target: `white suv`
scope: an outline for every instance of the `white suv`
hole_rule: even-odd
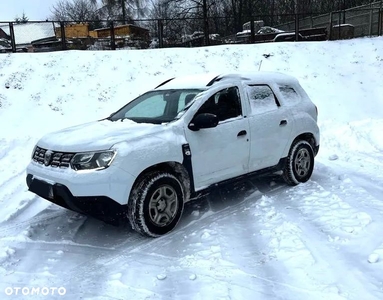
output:
[[[144,235],[155,237],[168,233],[176,226],[181,217],[184,203],[204,193],[210,186],[229,181],[245,175],[282,171],[284,180],[291,186],[309,180],[314,166],[314,157],[319,149],[319,130],[317,124],[317,109],[295,78],[278,73],[257,72],[248,74],[227,74],[215,76],[209,74],[171,79],[133,100],[106,119],[66,129],[46,135],[38,143],[33,151],[32,159],[27,169],[27,183],[29,190],[54,203],[69,209],[99,218],[110,223],[118,223],[127,218],[133,229]]]

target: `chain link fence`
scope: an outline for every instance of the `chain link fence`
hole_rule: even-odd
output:
[[[299,26],[300,30],[311,28],[323,27],[327,27],[328,35],[328,39],[339,39],[368,36],[378,36],[382,35],[383,23],[383,1],[377,1],[369,4],[340,11],[331,12],[326,14],[322,14],[315,16],[307,16],[299,19]],[[288,22],[284,24],[281,24],[280,28],[284,30],[290,30],[295,26],[294,22]]]
[[[9,52],[40,52],[75,49],[80,50],[104,50],[137,49],[174,47],[194,47],[210,45],[256,43],[275,41],[286,41],[339,39],[366,36],[381,35],[383,26],[383,10],[381,1],[368,5],[327,14],[299,14],[265,15],[253,16],[251,21],[241,25],[235,18],[222,17],[198,18],[150,19],[134,20],[127,24],[123,21],[117,20],[91,20],[83,22],[64,22],[48,21],[19,23],[15,22],[0,22],[0,53]]]

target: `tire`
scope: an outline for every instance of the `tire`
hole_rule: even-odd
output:
[[[184,188],[180,181],[172,174],[165,172],[150,172],[142,177],[136,184],[131,194],[128,205],[128,216],[130,224],[134,230],[143,235],[151,237],[157,237],[166,234],[175,228],[181,217],[184,205]]]
[[[311,145],[306,141],[302,140],[298,140],[293,143],[290,149],[285,166],[283,170],[283,178],[285,182],[289,185],[294,186],[308,181],[312,174],[314,166],[314,152]]]

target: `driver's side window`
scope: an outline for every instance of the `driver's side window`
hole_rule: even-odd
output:
[[[230,87],[232,88],[227,88],[218,92],[210,97],[200,108],[196,114],[208,113],[216,115],[220,121],[222,121],[240,116],[241,116],[242,112],[239,91],[237,87]]]

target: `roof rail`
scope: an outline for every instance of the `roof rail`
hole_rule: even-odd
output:
[[[218,78],[222,75],[219,75],[215,77],[205,86],[212,86],[215,82],[220,80],[222,78]]]
[[[154,88],[156,89],[164,85],[174,79],[176,77],[172,77],[174,78],[171,78],[163,82],[159,85]]]
[[[230,79],[235,79],[246,80],[250,80],[250,78],[244,77],[239,74],[233,74],[227,73],[229,74],[221,74],[213,78],[207,85],[207,86],[211,86],[216,82],[221,81],[219,80]]]

